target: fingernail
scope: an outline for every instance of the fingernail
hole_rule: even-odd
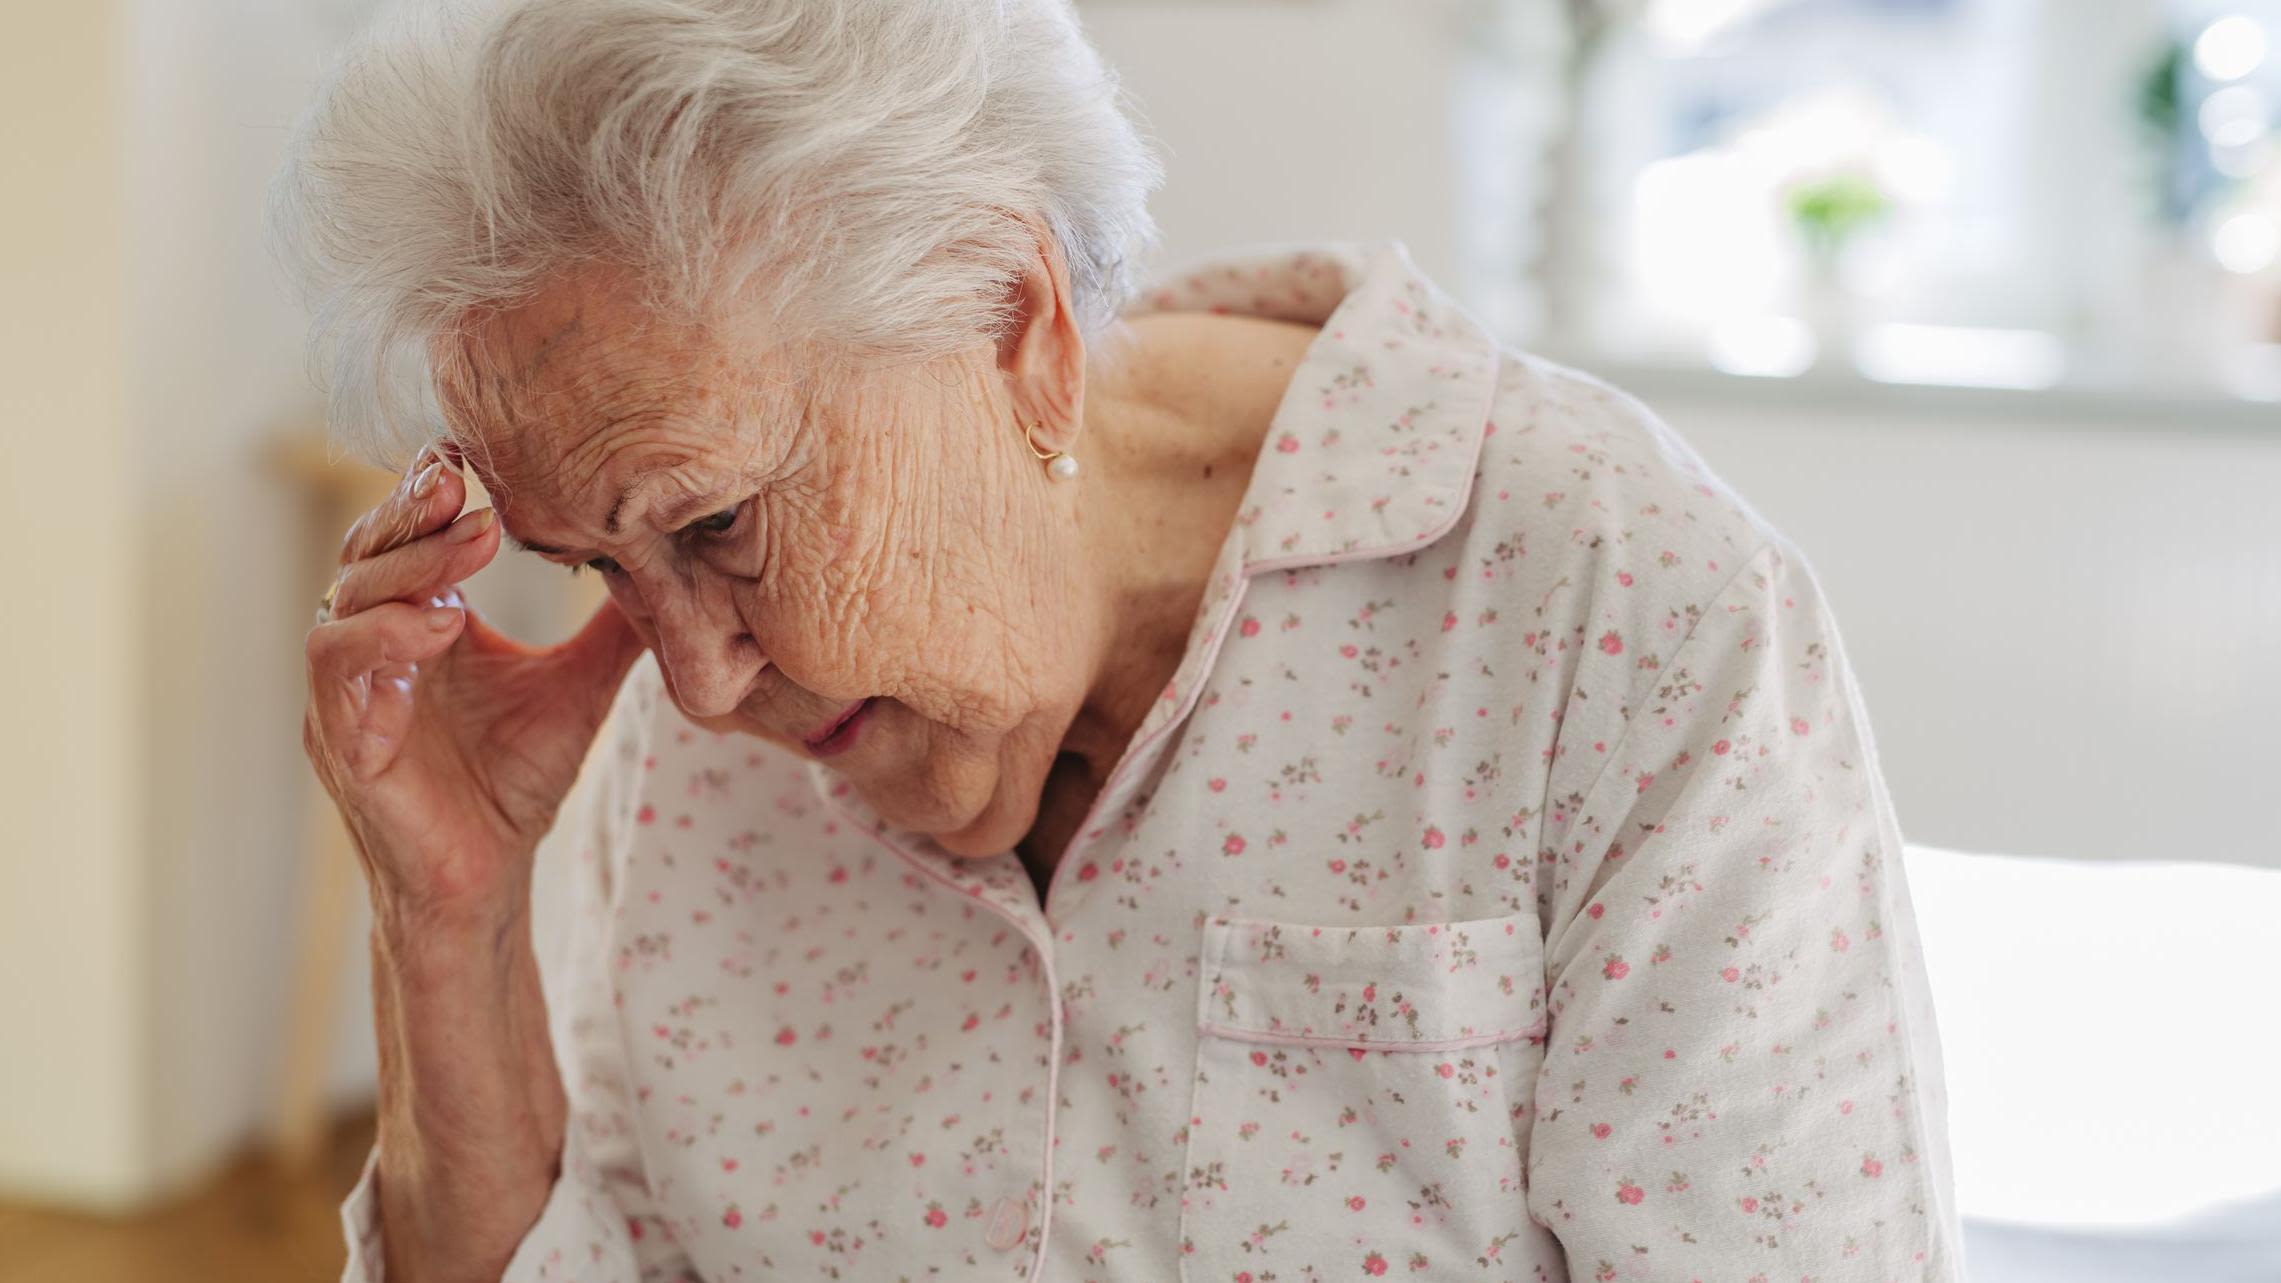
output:
[[[492,524],[494,517],[494,510],[490,508],[482,508],[456,523],[449,536],[449,541],[456,544],[470,541],[477,537]]]
[[[434,631],[446,631],[456,623],[460,613],[456,608],[440,607],[430,609],[425,612],[427,626]]]
[[[413,485],[411,493],[415,499],[424,499],[433,491],[440,477],[442,466],[441,461],[430,464],[419,473]]]

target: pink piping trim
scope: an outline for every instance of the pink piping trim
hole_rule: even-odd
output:
[[[1238,573],[1195,678],[1183,698],[1182,705],[1137,747],[1129,747],[1123,763],[1107,781],[1077,831],[1079,842],[1092,832],[1102,806],[1114,796],[1128,768],[1193,709],[1231,629],[1256,573],[1285,565],[1328,564],[1385,556],[1438,540],[1458,523],[1469,505],[1457,501],[1443,523],[1406,545],[1381,545],[1326,557],[1297,557],[1255,562],[1244,556],[1238,558]],[[1039,1243],[1028,1283],[1037,1283],[1042,1271],[1052,1211],[1052,1165],[1058,1138],[1058,1076],[1062,1023],[1059,988],[1052,964],[1053,951],[1050,937],[1040,951],[1051,1000],[1053,1060],[1049,1066],[1048,1126]],[[1487,393],[1461,485],[1452,489],[1461,499],[1478,474],[1489,419],[1495,407],[1502,356],[1492,338],[1487,345]],[[1060,859],[1039,909],[1050,933],[1053,924],[1045,909],[1074,860]],[[1449,1046],[1478,1045],[1467,1041]]]
[[[1019,919],[985,899],[983,905],[1020,931],[1038,953],[1048,995],[1051,1036],[1049,1040],[1048,1091],[1045,1106],[1047,1116],[1037,1246],[1029,1281],[1035,1283],[1043,1270],[1044,1248],[1051,1218],[1053,1155],[1057,1139],[1058,1077],[1063,1028],[1058,982],[1053,969],[1051,936],[1042,941]],[[844,806],[834,794],[826,792],[832,806],[925,877],[967,899],[983,899],[942,874]]]
[[[1370,1040],[1238,1028],[1207,1021],[1199,1023],[1199,1032],[1233,1040],[1284,1046],[1327,1046],[1387,1051],[1435,1051],[1464,1049],[1526,1039],[1534,1042],[1544,1037],[1546,1026],[1542,1018],[1528,1028],[1452,1039],[1400,1041]]]
[[[1192,681],[1179,707],[1144,739],[1131,746],[1097,796],[1077,832],[1080,843],[1091,834],[1101,809],[1117,792],[1117,787],[1134,762],[1140,761],[1146,750],[1183,721],[1199,699],[1205,682],[1201,678],[1209,673],[1248,592],[1249,576],[1242,571],[1242,560],[1239,556],[1239,572],[1199,666],[1198,680]],[[1057,865],[1047,887],[1047,902],[1058,888],[1067,868],[1075,862],[1063,857]]]
[[[1048,991],[1051,1027],[1046,1135],[1038,1246],[1029,1279],[1033,1283],[1041,1277],[1052,1213],[1054,1152],[1058,1141],[1058,1073],[1063,1030],[1059,983],[1053,965],[1052,921],[1044,912],[1073,861],[1064,855],[1050,878],[1040,912],[1049,933],[1043,940],[1019,919],[985,900],[984,905],[1021,931],[1038,953]],[[1192,681],[1180,707],[1148,736],[1131,747],[1097,796],[1077,831],[1080,843],[1093,830],[1096,819],[1133,765],[1195,706],[1205,682]],[[1247,594],[1250,579],[1239,556],[1239,572],[1208,644],[1199,673],[1209,673]],[[834,794],[826,792],[834,807],[924,876],[968,898],[977,898],[847,809]]]
[[[1200,675],[1210,671],[1248,592],[1249,576],[1239,573],[1199,668],[1199,680],[1192,681],[1180,707],[1138,745],[1129,747],[1120,767],[1106,781],[1077,832],[1079,843],[1092,831],[1101,808],[1116,793],[1130,767],[1145,756],[1145,751],[1183,720],[1196,704],[1204,684]],[[1048,987],[1052,1024],[1044,1182],[1041,1200],[1038,1247],[1028,1283],[1037,1283],[1042,1274],[1046,1239],[1053,1211],[1053,1159],[1058,1140],[1058,1074],[1063,1027],[1058,983],[1053,966],[1053,944],[1050,935],[1039,951]],[[1050,933],[1054,924],[1044,911],[1071,865],[1081,862],[1068,859],[1066,851],[1056,866],[1039,911]]]

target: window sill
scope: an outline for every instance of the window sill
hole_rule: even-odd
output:
[[[2281,432],[2281,345],[2267,345],[2253,354],[2258,368],[2242,380],[2260,396],[2207,383],[2073,376],[2039,389],[1873,379],[1845,366],[1822,363],[1794,375],[1751,375],[1724,371],[1704,363],[1641,359],[1630,355],[1531,345],[1528,350],[1591,374],[1647,401],[1674,399],[1749,407],[1817,408],[1862,415],[1912,415],[2044,421],[2188,431]]]

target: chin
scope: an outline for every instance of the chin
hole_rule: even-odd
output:
[[[1009,849],[1010,844],[972,841],[968,831],[930,835],[936,843],[951,855],[964,859],[987,859],[1003,854]]]
[[[1019,833],[1007,836],[1004,824],[995,822],[986,806],[982,814],[965,814],[963,808],[946,807],[931,798],[914,807],[908,805],[909,798],[896,798],[883,805],[872,801],[873,809],[901,827],[925,834],[951,855],[968,859],[989,858],[1012,850]]]
[[[902,827],[928,835],[939,846],[954,856],[971,859],[990,858],[1013,850],[1027,826],[1017,816],[1009,815],[993,795],[985,795],[978,805],[935,791],[896,790],[893,796],[874,799],[866,792],[866,801],[884,818]],[[902,780],[925,779],[922,775],[900,775]]]
[[[880,817],[899,827],[926,835],[952,856],[969,859],[991,858],[1012,851],[1035,820],[1034,806],[1014,805],[1004,794],[1008,778],[995,751],[1003,744],[980,744],[954,733],[920,735],[915,743],[898,735],[893,743],[857,744],[842,769],[855,790]],[[883,724],[864,728],[876,732],[888,729]],[[930,731],[941,729],[932,723],[921,723]]]

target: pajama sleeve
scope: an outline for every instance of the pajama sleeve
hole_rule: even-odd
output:
[[[1637,672],[1619,687],[1625,707],[1597,753],[1589,735],[1556,788],[1541,850],[1549,1029],[1530,1125],[1528,1210],[1561,1241],[1573,1279],[1961,1281],[1965,1272],[1950,1169],[1941,1051],[1905,876],[1901,840],[1857,688],[1815,577],[1795,547],[1776,535],[1706,602],[1682,640],[1660,662],[1626,654]]]
[[[647,658],[635,667],[538,856],[541,865],[533,925],[553,1042],[569,1105],[559,1175],[537,1219],[522,1238],[502,1278],[504,1283],[671,1283],[698,1278],[657,1212],[643,1168],[630,1101],[632,1093],[614,1004],[610,967],[619,858],[639,797],[655,695]],[[384,1283],[375,1146],[340,1213],[349,1253],[342,1283]],[[545,886],[550,874],[559,881],[550,906]]]

